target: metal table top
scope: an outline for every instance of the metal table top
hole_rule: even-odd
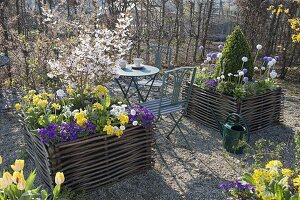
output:
[[[126,68],[121,69],[120,67],[117,71],[117,72],[120,76],[135,77],[149,76],[152,75],[157,74],[159,71],[160,70],[156,67],[148,65],[140,65],[144,67],[141,69],[132,69],[133,64],[130,64],[126,66]]]
[[[4,55],[0,55],[0,67],[2,67],[9,64],[9,58],[8,57]]]

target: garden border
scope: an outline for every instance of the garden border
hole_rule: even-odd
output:
[[[233,113],[237,113],[241,115],[246,121],[251,134],[262,130],[275,124],[277,124],[283,121],[283,92],[281,88],[273,91],[269,91],[263,94],[250,96],[242,99],[237,99],[231,96],[218,93],[211,91],[205,90],[194,84],[193,86],[189,104],[188,105],[186,116],[208,127],[218,130],[218,125],[217,127],[216,121],[212,114],[212,110],[214,112],[218,120],[222,123],[224,122],[228,114]]]
[[[34,161],[37,172],[41,179],[48,189],[52,189],[55,185],[54,179],[56,172],[63,172],[65,176],[65,181],[64,185],[72,190],[89,190],[114,183],[126,177],[140,173],[153,167],[154,163],[153,155],[154,135],[152,130],[148,130],[141,126],[136,126],[126,129],[120,138],[102,133],[95,134],[69,142],[62,142],[52,146],[43,144],[38,137],[34,135],[26,127],[25,136],[25,140],[27,144],[27,151]]]

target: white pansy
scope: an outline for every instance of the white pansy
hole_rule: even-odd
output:
[[[220,78],[223,79],[226,77],[223,75],[221,75]]]
[[[244,72],[243,71],[239,71],[239,76],[243,76],[244,74]]]
[[[222,57],[222,53],[218,53],[217,56],[217,58],[221,58]]]
[[[248,58],[246,57],[242,57],[242,61],[245,62],[249,61],[248,60]]]
[[[116,131],[120,128],[116,126],[115,126],[113,127],[114,131]]]
[[[202,72],[205,72],[206,70],[205,66],[203,69],[202,67]]]
[[[206,59],[207,61],[211,61],[211,57],[207,57]]]
[[[63,97],[66,96],[65,92],[61,89],[60,89],[56,91],[56,95],[59,97]]]
[[[134,126],[138,125],[138,122],[137,121],[133,121],[132,124]]]
[[[121,125],[120,128],[120,129],[124,131],[126,129],[125,126]]]
[[[257,50],[258,50],[262,49],[262,45],[259,44],[256,46]]]
[[[136,111],[133,109],[131,109],[130,114],[134,116],[136,115]]]
[[[265,67],[261,67],[261,70],[265,70]]]
[[[277,60],[273,58],[272,61],[274,65],[275,65],[277,61],[275,61]]]
[[[271,61],[269,61],[267,64],[268,68],[270,68],[275,64]]]
[[[271,74],[270,72],[270,77],[273,79],[277,77],[277,74],[275,70],[272,70]]]
[[[258,70],[258,67],[254,67],[254,70]]]

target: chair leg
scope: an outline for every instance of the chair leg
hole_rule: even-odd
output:
[[[192,149],[189,143],[181,129],[179,125],[180,122],[183,116],[183,113],[177,121],[172,113],[170,114],[172,118],[175,123],[175,124],[170,132],[168,133],[167,138],[168,139],[170,139],[170,137],[169,137],[177,126],[178,130],[179,128],[180,133],[183,137],[189,149],[192,150]]]

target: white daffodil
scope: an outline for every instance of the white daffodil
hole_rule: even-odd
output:
[[[245,62],[249,61],[248,60],[248,58],[246,57],[242,57],[242,61]]]
[[[243,71],[239,71],[239,76],[243,76],[244,74],[244,72]]]
[[[262,45],[259,44],[256,46],[257,50],[261,50],[262,49]]]
[[[228,73],[228,75],[229,77],[233,75],[232,73]]]
[[[262,69],[264,72],[265,68],[266,67],[261,67],[261,71]]]
[[[207,57],[206,59],[207,61],[211,61],[211,57]]]
[[[217,56],[217,58],[221,58],[222,57],[222,53],[218,53]]]
[[[221,75],[220,78],[223,79],[226,77],[223,75]]]
[[[257,72],[258,68],[259,67],[254,67],[254,71],[255,69]]]
[[[120,129],[124,131],[126,129],[124,125],[122,125],[121,124]]]

